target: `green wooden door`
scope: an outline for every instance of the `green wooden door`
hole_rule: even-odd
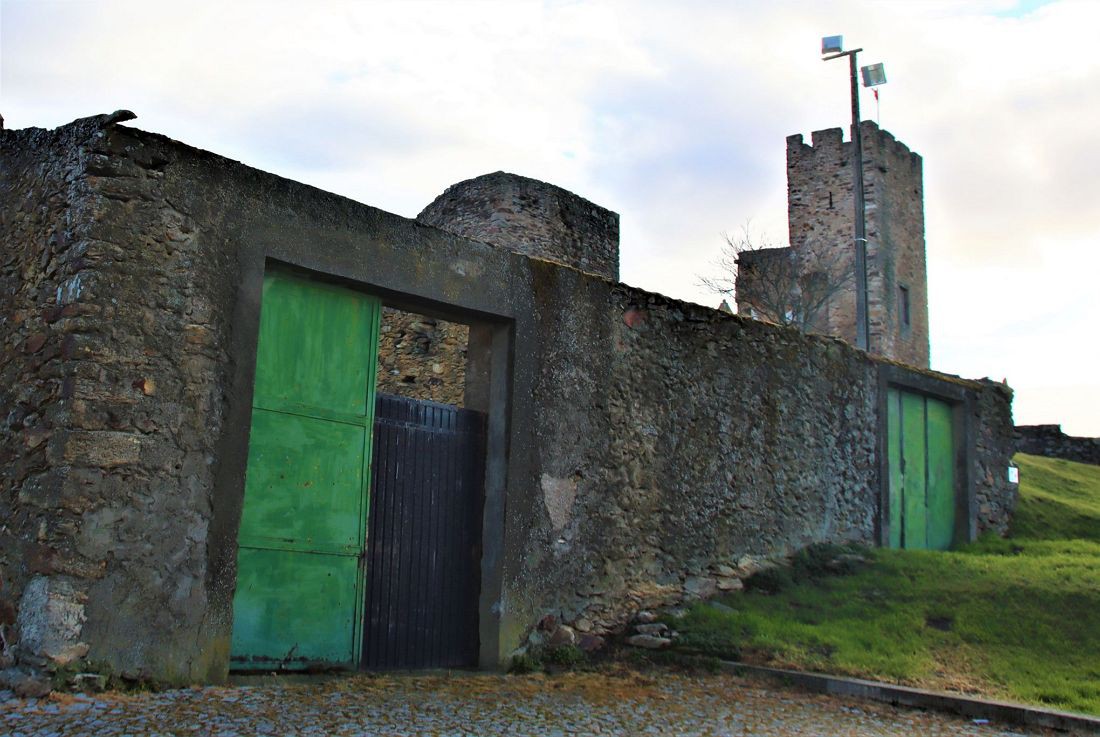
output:
[[[351,665],[356,661],[359,647],[367,503],[374,404],[374,382],[380,308],[376,299],[352,290],[276,272],[267,274],[264,281],[245,492],[238,542],[238,569],[231,656],[235,668],[300,668],[321,663]]]
[[[926,549],[948,549],[954,540],[956,501],[954,475],[954,432],[951,407],[944,402],[918,394],[890,388],[887,397],[887,416],[889,537],[888,544],[892,547]]]

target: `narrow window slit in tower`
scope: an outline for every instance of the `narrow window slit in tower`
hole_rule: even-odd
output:
[[[909,287],[902,285],[898,285],[898,303],[900,324],[901,328],[906,329],[910,328],[911,324],[911,315],[910,306]]]

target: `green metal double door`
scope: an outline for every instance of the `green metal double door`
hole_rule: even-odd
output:
[[[361,635],[365,548],[380,306],[378,299],[349,289],[270,271],[264,279],[245,496],[238,538],[238,567],[231,652],[232,667],[239,669],[302,668],[320,665],[353,665],[357,660]]]
[[[953,544],[955,532],[956,507],[953,410],[949,404],[927,396],[890,387],[887,397],[889,547],[900,548],[945,550]]]

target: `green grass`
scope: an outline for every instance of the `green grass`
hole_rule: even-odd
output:
[[[1009,539],[988,537],[959,550],[945,553],[878,549],[859,551],[869,562],[841,575],[820,564],[844,551],[814,548],[796,560],[789,577],[770,582],[775,594],[751,590],[710,604],[697,604],[674,626],[683,634],[677,647],[684,651],[978,694],[1100,715],[1100,467],[1020,455],[1021,497]]]
[[[1022,497],[1020,508],[1011,525],[1011,536],[1023,539],[1085,539],[1100,542],[1100,467],[1041,457],[1020,454],[1014,459],[1020,468]]]

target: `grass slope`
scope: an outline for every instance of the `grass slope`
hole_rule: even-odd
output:
[[[770,575],[772,594],[751,589],[713,603],[696,605],[674,626],[683,634],[677,646],[684,650],[771,664],[858,676],[1034,703],[1058,708],[1100,714],[1100,467],[1020,455],[1021,497],[1009,539],[987,538],[954,552],[859,550],[867,562],[843,576],[826,569],[820,562],[836,558],[838,550],[812,550],[798,558],[789,574]]]

